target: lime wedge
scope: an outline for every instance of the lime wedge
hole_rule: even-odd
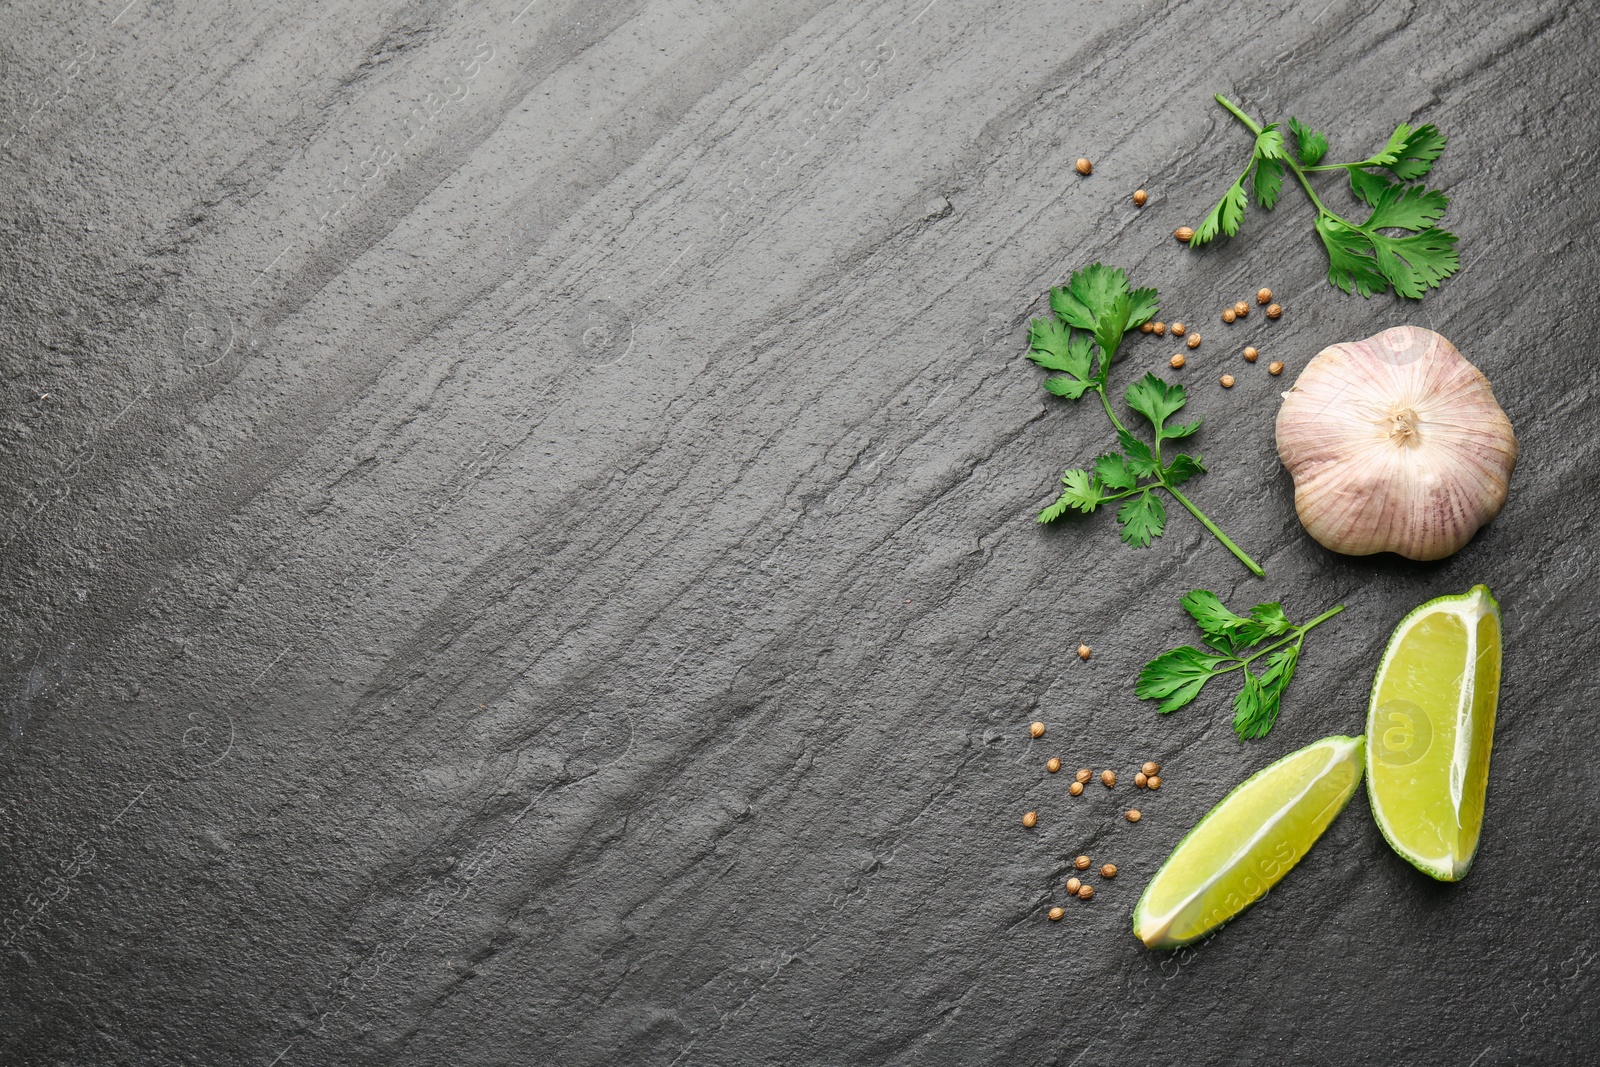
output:
[[[1369,704],[1367,751],[1369,794],[1375,819],[1392,848],[1419,869],[1440,881],[1455,881],[1465,877],[1474,857],[1481,829],[1501,670],[1502,642],[1500,608],[1485,585],[1476,585],[1465,594],[1432,599],[1406,616],[1394,631],[1378,669]]]
[[[1363,738],[1327,737],[1291,754],[1253,775],[1219,802],[1177,846],[1142,895],[1133,915],[1134,933],[1150,948],[1176,948],[1192,941],[1224,923],[1261,897],[1298,862],[1347,804],[1362,779]]]

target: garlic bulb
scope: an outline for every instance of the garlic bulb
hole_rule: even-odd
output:
[[[1295,506],[1305,530],[1332,551],[1356,556],[1389,551],[1417,560],[1436,560],[1454,553],[1503,508],[1518,449],[1510,421],[1496,401],[1488,381],[1449,341],[1427,329],[1402,325],[1361,341],[1332,345],[1316,355],[1283,398],[1276,426],[1277,453],[1295,481]]]

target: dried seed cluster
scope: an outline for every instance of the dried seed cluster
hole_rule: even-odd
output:
[[[1273,321],[1282,316],[1284,310],[1282,305],[1274,300],[1274,294],[1270,288],[1262,287],[1255,294],[1256,303],[1264,307],[1266,316]],[[1240,300],[1222,309],[1221,320],[1228,325],[1249,316],[1250,304],[1245,300]],[[1243,358],[1252,364],[1258,360],[1259,352],[1254,346],[1248,346],[1243,349]],[[1285,367],[1281,361],[1272,361],[1267,368],[1272,376],[1280,375]],[[1232,375],[1224,374],[1218,379],[1223,388],[1232,388],[1236,382]],[[1172,357],[1169,363],[1174,369],[1183,368],[1185,361],[1180,354]],[[1187,344],[1192,348],[1198,347],[1200,340],[1198,335],[1192,333]],[[1175,326],[1174,332],[1179,333]]]
[[[1080,854],[1071,861],[1074,875],[1066,880],[1065,886],[1068,896],[1084,901],[1092,900],[1096,890],[1078,875],[1095,867],[1095,861],[1087,854]],[[1161,780],[1159,776],[1160,764],[1154,761],[1146,761],[1135,769],[1133,779],[1136,787],[1159,790]],[[1082,796],[1086,784],[1096,776],[1092,769],[1086,767],[1077,769],[1067,790],[1073,797]],[[1097,775],[1107,789],[1114,789],[1118,779],[1117,771],[1103,767]],[[1119,869],[1116,864],[1107,862],[1098,865],[1098,873],[1103,880],[1109,881],[1118,877]],[[1048,772],[1055,775],[1063,768],[1063,762],[1059,756],[1052,756],[1044,763]],[[1055,904],[1046,911],[1050,922],[1060,921],[1065,916],[1065,908]],[[1123,813],[1127,823],[1138,823],[1143,817],[1138,808],[1130,808]],[[1023,825],[1031,829],[1037,825],[1038,814],[1035,810],[1023,814]],[[1036,737],[1043,735],[1045,724],[1037,722],[1030,725],[1030,734]]]

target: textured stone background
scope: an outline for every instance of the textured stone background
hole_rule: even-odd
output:
[[[0,510],[1,1060],[7,1064],[667,1064],[1590,1063],[1600,1024],[1593,724],[1600,639],[1595,533],[1597,11],[1591,3],[1107,3],[590,0],[320,5],[23,0],[0,13]],[[1358,732],[1377,651],[1410,606],[1484,580],[1503,601],[1508,645],[1488,821],[1476,871],[1458,886],[1431,884],[1388,851],[1361,795],[1298,869],[1246,917],[1190,953],[1147,953],[1128,932],[1138,890],[1193,821],[1246,774],[1320,735]],[[1456,557],[1435,565],[1330,556],[1302,535],[1270,443],[1279,381],[1233,355],[1251,340],[1296,371],[1323,345],[1408,321],[1441,330],[1490,376],[1524,446],[1507,512]],[[1148,552],[1121,547],[1108,516],[1041,530],[1030,521],[1062,470],[1104,445],[1103,420],[1046,397],[1020,352],[1045,288],[1098,257],[1126,266],[1208,336],[1186,371],[1210,473],[1193,494],[1269,571],[1255,581],[1183,514]],[[1452,137],[1435,182],[1449,191],[1465,269],[1422,306],[1335,293],[1298,191],[1233,241],[1193,255],[1167,235],[1210,207],[1250,145],[1209,98],[1220,89],[1261,117],[1294,114],[1330,131],[1339,159],[1379,145],[1395,121],[1436,122]],[[1277,730],[1258,744],[1234,740],[1223,693],[1164,719],[1130,694],[1139,664],[1188,633],[1176,596],[1200,584],[1243,602],[1282,598],[1297,617],[1348,604],[1313,640]],[[1167,783],[1136,827],[1118,819],[1132,789],[1070,801],[1049,755],[1097,768],[1161,759]],[[1057,925],[1043,919],[1080,849],[1125,871]],[[1225,330],[1215,309],[1266,283],[1289,313]],[[1139,339],[1117,379],[1163,364],[1172,345]]]

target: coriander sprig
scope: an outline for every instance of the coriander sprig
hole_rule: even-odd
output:
[[[1172,649],[1145,664],[1134,689],[1138,698],[1159,700],[1158,713],[1169,713],[1192,702],[1209,680],[1234,671],[1243,671],[1244,685],[1234,702],[1233,728],[1242,739],[1265,737],[1275,723],[1283,695],[1293,677],[1306,633],[1344,610],[1340,604],[1299,627],[1291,623],[1278,602],[1258,604],[1246,618],[1231,611],[1211,591],[1195,590],[1183,597],[1181,603],[1200,628],[1206,644],[1215,654],[1189,646]],[[1250,671],[1250,664],[1265,656],[1265,667],[1258,676]]]
[[[1178,488],[1205,468],[1198,457],[1179,452],[1164,455],[1163,445],[1193,435],[1202,422],[1172,424],[1168,422],[1186,403],[1184,388],[1149,374],[1129,387],[1124,395],[1127,406],[1151,423],[1154,440],[1147,442],[1128,430],[1111,406],[1107,390],[1110,370],[1124,336],[1152,318],[1158,309],[1157,292],[1149,288],[1131,290],[1125,271],[1095,263],[1073,274],[1066,286],[1050,291],[1051,316],[1031,321],[1029,358],[1054,374],[1043,382],[1047,392],[1074,401],[1093,391],[1116,431],[1121,450],[1096,457],[1092,469],[1066,470],[1059,498],[1038,514],[1039,523],[1054,521],[1073,509],[1088,514],[1105,504],[1121,502],[1117,512],[1124,542],[1144,548],[1165,531],[1166,512],[1157,489],[1176,500],[1258,577],[1265,572]]]
[[[1401,122],[1381,151],[1359,161],[1329,164],[1321,162],[1329,148],[1327,137],[1290,117],[1291,148],[1276,122],[1263,127],[1220,93],[1214,98],[1256,135],[1249,165],[1195,230],[1189,246],[1198,247],[1221,235],[1232,237],[1238,232],[1248,204],[1246,181],[1258,205],[1270,211],[1278,200],[1286,173],[1292,173],[1318,211],[1314,225],[1329,255],[1328,281],[1343,291],[1369,297],[1392,289],[1401,296],[1418,300],[1459,269],[1455,235],[1435,225],[1450,203],[1444,194],[1413,183],[1428,174],[1446,144],[1446,137],[1431,124],[1416,128]],[[1353,195],[1373,210],[1365,222],[1357,224],[1329,209],[1312,186],[1309,173],[1345,170]]]

